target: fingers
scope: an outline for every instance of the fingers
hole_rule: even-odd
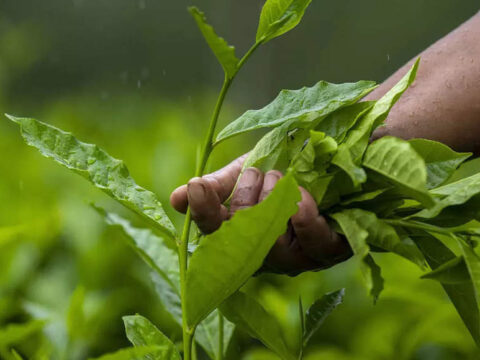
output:
[[[228,198],[234,187],[241,170],[246,157],[249,154],[245,154],[232,162],[223,168],[211,174],[203,176],[211,185],[213,189],[217,194],[222,203]],[[178,211],[184,213],[187,211],[188,203],[187,185],[182,185],[173,191],[170,197],[171,205]]]
[[[305,189],[301,188],[302,199],[299,205],[299,210],[291,219],[296,238],[304,253],[314,260],[324,262],[334,262],[338,259],[347,257],[351,251],[347,242],[340,236],[330,228],[325,218],[319,215],[316,203],[312,197]]]
[[[202,178],[193,178],[187,185],[188,202],[190,205],[190,209],[192,218],[202,232],[207,234],[213,232],[218,229],[223,221],[227,218],[228,212],[225,206],[221,204],[220,200],[211,183]]]
[[[283,176],[281,172],[274,170],[270,170],[272,171],[268,171],[265,175],[263,184],[262,189],[259,196],[258,202],[262,201],[271,193],[279,179]]]
[[[237,188],[236,188],[231,200],[230,207],[230,215],[241,209],[255,205],[258,201],[259,195],[262,188],[263,182],[263,173],[259,170],[255,168],[247,168],[242,175],[238,182]]]

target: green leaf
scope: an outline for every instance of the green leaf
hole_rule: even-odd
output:
[[[264,43],[289,31],[298,25],[302,18],[306,9],[312,0],[267,0],[262,9],[259,21],[259,25],[257,30],[256,39],[257,43]]]
[[[126,333],[129,340],[135,347],[150,346],[158,346],[159,348],[155,357],[147,355],[144,357],[147,359],[177,360],[181,360],[180,356],[174,344],[147,319],[145,317],[138,315],[131,316],[124,316],[123,319]]]
[[[362,225],[358,223],[357,219],[349,213],[352,210],[346,210],[330,215],[338,224],[345,235],[355,255],[361,260],[360,267],[366,283],[367,288],[375,303],[383,289],[383,281],[380,269],[369,254],[370,250],[367,241],[369,234],[367,230]]]
[[[360,167],[355,164],[352,158],[350,150],[347,144],[344,143],[339,146],[337,151],[333,158],[331,163],[337,166],[343,170],[349,177],[352,181],[353,186],[356,188],[367,180],[367,176],[363,168]]]
[[[155,359],[161,359],[161,360],[165,359],[160,357],[161,351],[163,351],[163,348],[158,346],[146,346],[142,347],[138,347],[121,349],[113,353],[106,354],[96,358],[91,358],[88,360],[144,360],[146,356],[150,355]]]
[[[349,204],[359,203],[376,199],[376,198],[384,193],[390,189],[388,188],[382,188],[380,189],[366,192],[359,194],[354,195],[344,200],[340,203],[342,206],[351,205]]]
[[[323,132],[327,135],[334,138],[339,143],[343,142],[347,133],[357,122],[365,114],[375,105],[375,101],[362,101],[349,106],[344,107],[332,113],[322,120],[316,128],[316,130]]]
[[[75,290],[71,298],[67,314],[67,325],[68,333],[71,339],[81,338],[84,333],[86,324],[85,319],[84,307],[85,297],[85,289],[79,285]]]
[[[12,355],[15,360],[23,360],[23,359],[14,348],[13,350],[12,348],[11,353]]]
[[[149,266],[155,271],[151,275],[152,282],[154,283],[156,291],[163,305],[169,312],[178,325],[182,326],[182,316],[180,294],[180,281],[178,259],[176,252],[168,247],[163,239],[147,229],[136,228],[131,225],[129,221],[114,213],[108,213],[98,207],[94,207],[98,212],[104,216],[107,223],[112,226],[121,228],[127,236],[128,243]],[[212,319],[219,315],[215,310],[211,315],[204,320],[197,328],[195,335],[195,341],[199,343],[213,360],[218,357],[218,332],[216,326]],[[226,320],[224,323],[224,349],[227,348],[233,334],[234,325]]]
[[[437,187],[446,181],[453,173],[458,166],[472,155],[471,153],[459,153],[454,151],[444,144],[438,142],[425,139],[412,139],[408,141],[414,149],[424,160],[427,167],[427,186],[429,189]]]
[[[281,327],[276,318],[271,315],[253,298],[242,292],[236,292],[226,300],[220,307],[220,309],[224,316],[244,330],[251,336],[261,341],[266,346],[277,354],[282,360],[295,360],[296,358],[288,347],[281,331]]]
[[[307,311],[306,316],[306,328],[303,335],[303,346],[305,347],[311,338],[319,329],[322,325],[325,320],[332,312],[335,308],[343,302],[343,298],[345,293],[345,288],[337,291],[326,294],[319,299],[313,303]]]
[[[384,288],[384,280],[381,274],[381,269],[375,262],[372,256],[368,255],[361,263],[361,269],[363,274],[366,281],[366,285],[369,290],[369,294],[372,296],[374,304],[377,302],[380,295]]]
[[[367,236],[366,240],[368,244],[399,255],[423,268],[425,267],[425,260],[422,254],[414,243],[406,242],[402,241],[393,227],[381,220],[372,212],[360,209],[347,209],[342,211],[342,214],[349,217],[350,221],[356,222],[357,227],[367,232]]]
[[[480,194],[480,174],[477,174],[449,184],[437,188],[430,191],[433,195],[444,196],[440,200],[436,202],[434,206],[428,209],[425,209],[413,215],[414,217],[429,218],[433,218],[440,214],[444,209],[451,206],[465,204],[468,200],[472,199],[475,195]]]
[[[207,23],[204,13],[195,7],[189,7],[188,10],[194,18],[207,43],[213,52],[229,78],[233,78],[236,73],[238,68],[237,66],[239,61],[235,54],[235,48],[231,46],[222,38],[216,34],[212,26]]]
[[[367,149],[363,163],[363,165],[381,175],[390,183],[396,186],[402,193],[419,201],[428,206],[432,206],[434,203],[426,188],[427,172],[424,160],[420,157],[408,142],[394,137],[387,136],[373,142]]]
[[[127,236],[128,243],[133,249],[146,263],[149,266],[160,275],[176,293],[180,293],[179,287],[180,281],[178,261],[176,252],[168,247],[164,239],[158,236],[148,229],[139,228],[132,226],[130,222],[117,214],[107,212],[99,207],[95,206],[93,207],[103,216],[105,221],[109,226],[121,228]]]
[[[375,83],[367,81],[362,81],[355,83],[333,84],[321,81],[312,87],[306,87],[296,90],[282,90],[275,100],[263,108],[258,110],[249,110],[237,119],[226,126],[216,137],[216,143],[234,136],[240,134],[257,129],[278,126],[290,121],[302,121],[310,122],[320,117],[325,116],[342,107],[355,103],[375,88]]]
[[[310,172],[314,170],[322,174],[325,172],[328,163],[332,156],[337,150],[337,144],[335,140],[321,132],[310,130],[310,137],[307,143],[304,147],[292,160],[291,165],[296,171],[301,173]]]
[[[480,258],[473,248],[468,245],[461,239],[457,238],[469,273],[473,286],[477,308],[477,312],[480,312]],[[480,320],[478,324],[480,327]]]
[[[438,267],[434,270],[421,276],[422,279],[430,279],[438,281],[444,284],[455,284],[467,282],[471,281],[469,273],[463,256],[459,256],[452,259],[444,263]]]
[[[286,139],[291,122],[288,122],[272,130],[262,137],[257,143],[254,148],[249,154],[242,167],[245,169],[249,167],[255,167],[259,168],[265,161],[272,158],[278,158],[281,152],[286,146]],[[264,169],[268,171],[269,169]]]
[[[35,320],[29,322],[18,324],[11,324],[4,327],[0,329],[0,348],[9,346],[25,341],[25,339],[34,334],[42,330],[45,325],[45,321]]]
[[[391,109],[408,87],[412,84],[415,79],[419,63],[419,58],[412,67],[402,79],[380,99],[375,103],[371,110],[361,117],[355,125],[349,132],[346,137],[345,142],[351,150],[354,162],[358,163],[362,157],[369,142],[373,130],[382,124],[388,115]]]
[[[441,284],[472,336],[476,343],[480,345],[480,318],[476,299],[476,295],[471,281],[463,284]],[[450,261],[456,257],[454,253],[450,250],[439,240],[427,233],[413,234],[416,243],[425,256],[428,263],[433,270],[437,269],[443,264]]]
[[[466,163],[461,164],[459,168],[453,173],[446,183],[447,184],[455,182],[460,180],[474,175],[480,173],[480,157],[474,159],[464,162]]]
[[[123,162],[112,157],[96,145],[84,143],[76,139],[73,135],[45,123],[29,118],[20,118],[8,115],[8,118],[19,125],[23,137],[28,144],[38,149],[42,155],[52,159],[78,174],[88,179],[94,185],[125,206],[138,214],[169,237],[174,238],[176,233],[175,228],[166,214],[160,202],[155,194],[137,185]]]
[[[290,173],[278,182],[271,194],[263,201],[253,207],[238,211],[230,220],[224,222],[219,230],[206,236],[202,241],[191,257],[187,273],[185,303],[187,322],[190,328],[194,327],[221,303],[245,283],[251,275],[260,268],[264,259],[278,237],[286,231],[288,219],[297,211],[297,202],[301,200],[298,186]]]

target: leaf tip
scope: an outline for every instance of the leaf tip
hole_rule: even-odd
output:
[[[7,113],[3,114],[10,120],[16,123],[20,123],[20,118],[17,117],[13,115]]]

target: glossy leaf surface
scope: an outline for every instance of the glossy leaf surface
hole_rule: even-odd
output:
[[[427,172],[424,160],[420,157],[408,142],[400,139],[388,136],[375,141],[367,149],[363,163],[364,166],[372,170],[386,178],[389,182],[397,187],[403,193],[408,196],[420,201],[427,206],[433,205],[433,200],[427,191],[426,185],[427,177]]]
[[[270,40],[287,32],[297,26],[301,20],[308,5],[310,4],[311,0],[267,0],[262,9],[256,36],[256,42],[265,42]]]
[[[155,356],[146,355],[144,358],[154,360],[160,358],[160,359],[171,360],[181,360],[180,356],[174,344],[147,319],[145,317],[138,315],[131,316],[124,316],[123,320],[127,337],[132,344],[136,347],[147,346],[158,346],[159,348]]]
[[[318,330],[321,326],[325,320],[332,312],[335,308],[343,302],[343,298],[345,294],[345,288],[337,291],[326,294],[312,304],[307,311],[306,315],[305,330],[303,337],[303,346],[306,346],[311,338]]]
[[[263,201],[253,207],[238,211],[230,220],[224,222],[219,230],[205,237],[190,258],[187,274],[186,289],[186,298],[187,322],[190,327],[195,326],[238,289],[256,271],[260,268],[266,256],[278,237],[286,231],[288,219],[297,211],[297,202],[301,200],[298,186],[290,173],[279,181],[270,195]]]
[[[288,121],[296,120],[300,121],[302,117],[311,114],[316,114],[312,119],[306,119],[309,121],[329,114],[343,106],[349,105],[354,103],[374,89],[375,83],[367,81],[362,81],[355,83],[335,84],[321,81],[312,87],[306,87],[296,90],[282,90],[275,100],[263,108],[258,110],[250,110],[228,125],[216,136],[216,143],[236,135],[257,129],[278,126]]]
[[[125,206],[138,214],[171,238],[175,237],[175,228],[166,214],[160,202],[155,194],[137,185],[129,173],[123,161],[113,158],[97,146],[79,141],[71,134],[52,126],[34,119],[8,116],[11,120],[20,126],[22,136],[28,144],[36,148],[46,157],[50,158],[87,179],[94,185]]]

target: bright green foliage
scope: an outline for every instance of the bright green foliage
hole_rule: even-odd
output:
[[[113,353],[107,354],[96,358],[92,358],[89,360],[143,360],[149,356],[155,359],[169,359],[167,358],[160,357],[163,351],[162,347],[158,346],[143,346],[141,347],[127,348],[119,350]]]
[[[312,304],[307,311],[306,316],[305,326],[305,330],[303,334],[303,346],[305,347],[311,338],[318,330],[322,325],[325,320],[332,312],[335,308],[343,302],[343,298],[345,294],[345,288],[337,291],[326,294]]]
[[[261,13],[256,38],[256,42],[266,42],[289,31],[297,26],[303,16],[305,11],[311,0],[267,0],[264,5]]]
[[[475,291],[471,280],[467,283],[451,284],[442,284],[443,288],[454,305],[476,343],[480,345],[480,319]],[[433,270],[437,269],[443,264],[455,259],[456,255],[437,239],[428,233],[416,233],[414,238],[421,251],[423,252],[428,263]]]
[[[367,177],[364,169],[356,165],[353,160],[348,145],[344,143],[339,146],[337,151],[335,155],[332,160],[332,164],[337,166],[347,173],[352,181],[354,187],[358,187],[358,186],[366,181]]]
[[[431,206],[433,201],[428,193],[426,188],[427,174],[425,163],[423,159],[418,155],[409,143],[403,140],[388,136],[380,139],[372,143],[368,148],[365,154],[363,165],[381,175],[406,195],[422,202],[427,206]]]
[[[431,279],[436,280],[444,284],[453,284],[464,283],[470,281],[470,276],[463,256],[455,257],[455,258],[444,263],[434,270],[421,276],[422,279]]]
[[[266,199],[257,205],[247,209],[239,211],[229,220],[223,223],[220,229],[204,238],[191,257],[188,268],[186,284],[186,306],[188,325],[193,328],[227,298],[235,292],[253,273],[259,269],[265,257],[277,238],[285,232],[288,220],[297,210],[297,203],[301,199],[294,177],[290,174],[280,180],[273,191]]]
[[[399,255],[409,260],[423,268],[425,265],[425,259],[414,243],[405,242],[401,240],[394,228],[378,218],[374,213],[360,209],[347,209],[342,212],[343,215],[348,217],[351,221],[355,221],[358,228],[365,231],[369,234],[366,239],[367,243],[379,248]]]
[[[241,328],[248,332],[251,336],[258,339],[274,352],[283,360],[295,360],[296,358],[292,351],[288,347],[284,339],[277,319],[271,315],[257,302],[253,298],[242,292],[236,292],[223,303],[220,308],[222,313],[231,321],[235,323]]]
[[[477,305],[477,310],[480,314],[480,258],[476,252],[468,245],[461,239],[458,239],[459,244],[465,260],[469,274],[470,274],[471,282],[473,285],[474,292]]]
[[[361,269],[364,276],[369,293],[373,296],[374,301],[376,301],[383,288],[383,280],[381,276],[379,267],[375,263],[372,257],[369,255],[370,249],[367,243],[367,239],[369,238],[369,232],[358,221],[355,217],[350,216],[350,210],[345,210],[341,212],[330,215],[339,225],[346,237],[355,255],[361,259]]]
[[[0,349],[5,348],[9,346],[14,345],[24,340],[30,336],[42,330],[45,325],[45,321],[34,320],[26,323],[18,324],[12,324],[0,329]]]
[[[127,236],[127,242],[142,259],[151,267],[154,272],[151,276],[161,302],[180,326],[182,325],[182,315],[180,295],[180,278],[177,255],[173,250],[169,248],[163,239],[147,229],[142,229],[132,226],[129,221],[114,213],[107,213],[102,208],[95,207],[104,217],[107,224],[121,228]],[[197,327],[195,339],[204,349],[212,359],[218,359],[218,335],[217,322],[218,312],[214,311]],[[224,326],[224,349],[226,350],[233,334],[234,325],[230,321],[225,321]]]
[[[96,186],[107,194],[144,218],[153,226],[159,229],[172,238],[175,236],[175,230],[170,220],[167,216],[160,202],[155,194],[137,185],[129,173],[123,161],[113,158],[96,145],[84,143],[78,140],[71,134],[34,119],[8,116],[11,120],[19,125],[22,135],[27,143],[36,148],[45,156],[53,159],[62,165],[86,178]]]
[[[195,7],[189,7],[189,9],[205,39],[208,44],[223,68],[227,77],[233,78],[237,71],[237,66],[239,61],[235,54],[235,48],[227,44],[227,42],[216,34],[212,26],[207,23],[204,13]]]
[[[414,149],[425,161],[427,169],[427,187],[431,189],[443,184],[446,180],[450,178],[453,173],[458,166],[472,155],[471,153],[459,153],[454,151],[444,144],[434,141],[423,139],[413,139],[408,141]]]
[[[425,209],[415,215],[415,217],[428,218],[432,218],[440,214],[445,208],[456,205],[460,205],[465,203],[476,195],[480,193],[480,174],[476,174],[471,176],[432,190],[431,193],[443,197],[438,201],[436,202],[434,206],[428,209]],[[470,219],[464,219],[467,221]]]
[[[23,359],[18,353],[18,352],[13,349],[11,351],[12,355],[15,360],[23,360]]]
[[[306,87],[296,90],[282,90],[275,100],[263,108],[258,110],[250,110],[228,125],[217,135],[216,141],[217,143],[236,135],[257,129],[278,126],[288,121],[304,121],[308,122],[323,116],[325,116],[342,107],[356,102],[375,88],[375,83],[368,81],[362,81],[355,83],[337,84],[333,84],[323,81],[321,81],[312,87]]]
[[[180,356],[174,344],[147,319],[139,315],[135,315],[133,316],[124,316],[123,319],[127,336],[129,340],[135,347],[150,346],[158,346],[159,348],[154,358],[146,354],[145,358],[153,360],[158,358],[168,360],[181,360]]]

